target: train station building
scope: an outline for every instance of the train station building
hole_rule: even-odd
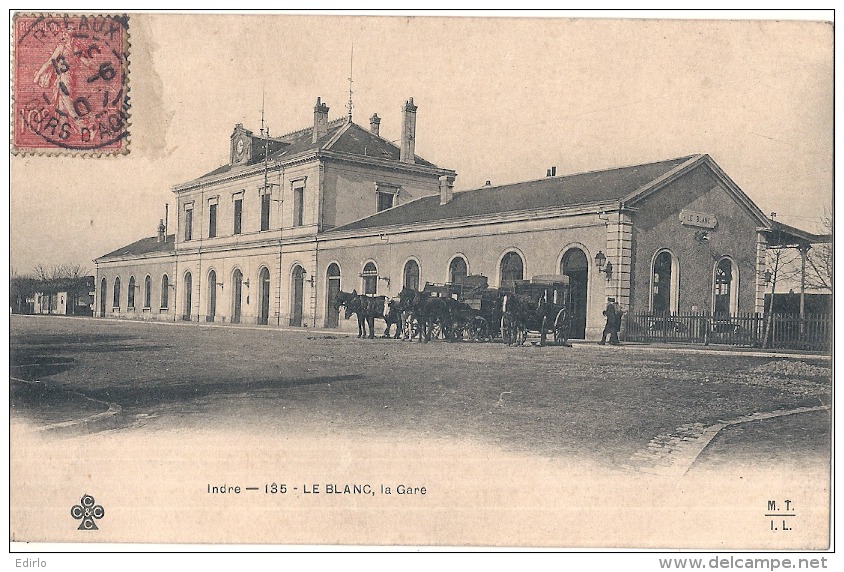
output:
[[[368,129],[354,123],[350,117],[329,121],[327,105],[317,98],[313,126],[278,137],[253,133],[238,123],[230,136],[230,162],[196,179],[174,186],[176,226],[172,234],[160,223],[157,236],[148,237],[96,259],[96,316],[352,329],[332,303],[341,290],[394,297],[404,286],[422,289],[426,283],[460,282],[466,275],[486,275],[490,286],[499,287],[537,275],[562,274],[569,277],[572,308],[571,338],[599,339],[607,297],[615,297],[626,311],[739,313],[763,311],[767,247],[773,235],[811,241],[812,235],[770,220],[706,153],[578,174],[549,174],[542,179],[454,192],[456,172],[430,163],[415,153],[417,107],[410,98],[402,107],[402,135],[398,146],[380,136],[380,117],[372,115]]]

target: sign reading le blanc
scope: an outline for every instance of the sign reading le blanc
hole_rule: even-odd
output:
[[[680,220],[683,225],[712,229],[716,228],[717,222],[715,214],[688,210],[684,209],[680,211]]]

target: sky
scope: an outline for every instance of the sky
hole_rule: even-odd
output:
[[[656,161],[707,152],[765,213],[776,212],[778,221],[819,232],[818,220],[832,205],[833,131],[833,29],[830,23],[803,21],[741,21],[484,17],[228,15],[130,14],[130,84],[132,101],[130,154],[116,157],[11,157],[10,222],[10,265],[18,273],[27,273],[36,265],[80,264],[93,272],[93,259],[136,240],[153,235],[167,203],[176,204],[171,188],[228,162],[230,136],[236,122],[258,132],[263,98],[265,120],[274,136],[310,126],[317,96],[330,106],[330,119],[346,116],[351,65],[354,122],[366,127],[373,112],[382,117],[381,136],[398,140],[403,102],[411,96],[418,107],[416,153],[437,165],[458,171],[455,190],[540,178],[554,165],[559,175]]]

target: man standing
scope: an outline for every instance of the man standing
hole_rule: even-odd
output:
[[[621,320],[623,312],[620,306],[616,301],[614,297],[609,297],[607,306],[603,313],[606,318],[606,324],[602,334],[602,338],[598,345],[605,345],[607,337],[608,336],[611,345],[619,345],[618,335],[621,325]]]

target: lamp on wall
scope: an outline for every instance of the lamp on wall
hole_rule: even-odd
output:
[[[695,240],[702,244],[704,242],[709,240],[709,232],[700,230],[696,232],[694,236]]]
[[[378,276],[378,279],[381,280],[385,281],[388,287],[390,286],[390,277],[386,276]]]
[[[224,289],[224,284],[220,282],[216,282],[216,285],[220,287],[222,289]]]
[[[306,280],[303,281],[306,282],[312,287],[314,286],[315,282],[315,277],[312,275]],[[307,270],[302,269],[302,273],[303,275],[308,274]]]
[[[246,288],[249,288],[250,286],[250,282],[248,278],[242,283]]]
[[[598,272],[605,272],[607,281],[611,279],[613,268],[613,266],[611,262],[607,260],[607,258],[602,251],[599,250],[595,257],[595,263],[598,268]]]

